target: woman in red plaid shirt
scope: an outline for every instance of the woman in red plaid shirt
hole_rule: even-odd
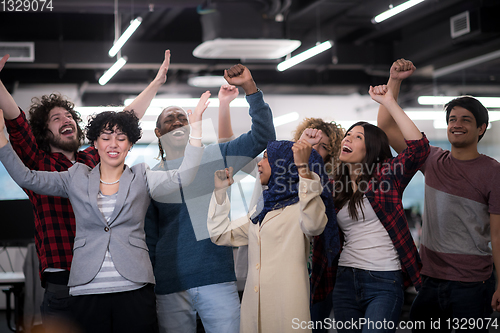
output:
[[[408,148],[396,157],[392,157],[387,137],[381,129],[366,122],[358,122],[348,129],[342,143],[340,158],[341,164],[334,176],[334,201],[337,212],[338,225],[343,235],[343,247],[340,255],[334,258],[329,254],[330,242],[326,231],[315,243],[312,280],[313,288],[313,302],[321,299],[321,295],[326,295],[335,283],[332,296],[336,327],[339,332],[392,332],[396,330],[403,302],[404,287],[413,284],[418,288],[421,284],[419,273],[420,260],[405,219],[401,199],[403,190],[429,154],[429,142],[399,106],[386,86],[370,87],[369,93],[373,99],[388,109],[400,128],[408,144]]]

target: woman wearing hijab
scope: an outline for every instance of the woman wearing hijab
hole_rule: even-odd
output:
[[[233,182],[231,169],[217,171],[215,177],[215,189],[210,206],[208,218],[208,228],[213,242],[219,245],[232,246],[249,245],[248,274],[241,309],[241,332],[294,332],[307,326],[310,319],[309,303],[309,278],[306,264],[308,257],[311,237],[321,234],[327,225],[336,233],[337,228],[331,194],[325,186],[328,182],[328,177],[324,170],[323,160],[307,141],[301,140],[295,143],[288,141],[276,141],[269,143],[263,159],[258,163],[261,183],[267,187],[257,205],[247,216],[231,221],[228,217],[230,205],[225,189]]]

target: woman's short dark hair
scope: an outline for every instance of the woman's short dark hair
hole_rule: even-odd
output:
[[[469,96],[463,96],[454,99],[447,103],[444,107],[446,111],[446,121],[448,125],[451,110],[457,106],[461,107],[467,110],[473,114],[476,120],[477,128],[481,127],[484,124],[488,125],[489,119],[488,110],[478,100],[473,97]],[[484,135],[486,130],[478,137],[478,143]]]
[[[60,107],[70,112],[76,123],[77,136],[77,140],[81,143],[85,135],[79,125],[82,121],[78,112],[74,110],[74,104],[59,94],[54,93],[49,95],[44,95],[39,98],[36,97],[31,100],[32,103],[28,112],[29,114],[29,123],[39,148],[46,152],[51,152],[50,143],[50,138],[53,133],[49,133],[48,124],[47,126],[50,111],[56,107]]]
[[[89,120],[88,124],[86,127],[86,136],[91,145],[95,142],[102,132],[106,130],[113,131],[115,126],[123,132],[131,143],[134,144],[142,137],[142,130],[139,125],[139,119],[133,111],[123,111],[119,112],[111,111],[105,111],[92,116]]]
[[[389,144],[388,138],[384,131],[378,127],[369,123],[361,121],[354,124],[346,131],[346,134],[358,125],[364,128],[364,139],[366,151],[366,155],[362,162],[361,173],[355,182],[358,184],[368,184],[374,176],[373,175],[374,171],[378,169],[377,164],[382,163],[386,160],[393,157]],[[348,166],[345,163],[341,162],[338,172],[334,175],[335,183],[335,190],[334,203],[336,207],[341,208],[347,203],[349,214],[353,219],[358,219],[357,206],[363,213],[362,206],[363,196],[368,189],[360,188],[354,193],[350,184],[350,175]]]

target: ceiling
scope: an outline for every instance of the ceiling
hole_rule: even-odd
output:
[[[52,0],[52,11],[36,12],[0,12],[0,40],[6,42],[34,42],[35,58],[33,62],[9,62],[1,72],[0,77],[11,92],[23,86],[36,85],[72,84],[77,86],[78,97],[84,105],[121,105],[125,97],[138,93],[153,79],[162,60],[164,50],[168,48],[173,53],[167,81],[160,93],[180,94],[196,96],[205,89],[187,86],[188,77],[208,74],[221,75],[224,69],[240,61],[250,68],[256,82],[266,94],[321,95],[337,95],[366,94],[369,85],[383,84],[387,80],[389,68],[395,59],[403,57],[413,61],[419,70],[403,85],[400,102],[403,107],[417,106],[416,97],[423,94],[470,94],[478,96],[500,96],[500,26],[497,19],[500,15],[500,0],[427,0],[404,12],[379,24],[370,22],[376,15],[404,1],[400,0],[168,0]],[[224,38],[285,38],[299,40],[303,43],[294,54],[313,46],[317,41],[333,40],[333,48],[284,72],[277,72],[276,65],[282,60],[200,59],[192,55],[193,49],[205,40],[214,36]],[[100,76],[115,60],[107,55],[115,36],[115,7],[117,2],[121,32],[125,29],[132,18],[142,16],[143,23],[120,52],[128,57],[128,64],[103,87],[96,82]],[[469,12],[471,32],[456,38],[450,36],[450,18],[465,11]],[[454,64],[466,64],[444,75],[443,70]]]

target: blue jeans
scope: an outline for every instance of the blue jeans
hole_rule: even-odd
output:
[[[338,332],[395,332],[398,325],[399,319],[404,298],[403,283],[403,276],[401,271],[370,271],[342,266],[338,268],[336,282],[332,297],[335,322]]]
[[[320,321],[325,322],[326,318],[330,318],[331,313],[332,309],[332,297],[330,293],[326,299],[311,306],[311,321],[316,322]],[[326,333],[329,331],[323,327],[314,327],[312,330],[313,333]]]
[[[451,328],[456,328],[455,331],[482,332],[489,332],[486,326],[479,330],[477,320],[483,320],[490,317],[492,312],[491,303],[492,297],[495,290],[495,280],[493,274],[488,280],[476,282],[463,282],[437,279],[426,276],[422,276],[423,284],[412,305],[409,318],[413,321],[423,321],[425,324],[425,329],[418,330],[414,329],[413,332],[427,332],[433,323],[432,332],[451,332]],[[473,326],[467,328],[468,318],[474,318],[471,322]],[[436,325],[438,321],[441,325],[439,330]]]
[[[227,282],[225,283],[215,284],[192,288],[185,291],[163,295],[156,295],[157,303],[157,315],[161,333],[196,333],[196,313],[198,313],[202,321],[206,333],[238,333],[240,328],[240,302],[237,289],[236,282]]]

